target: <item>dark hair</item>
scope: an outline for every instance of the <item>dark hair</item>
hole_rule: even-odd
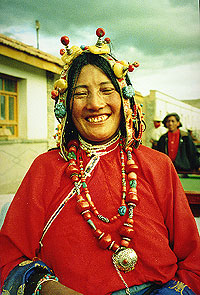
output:
[[[163,120],[162,122],[167,129],[166,123],[169,117],[174,116],[179,123],[180,122],[180,123],[178,127],[179,129],[182,125],[182,123],[180,121],[180,118],[178,114],[176,113],[171,113],[167,115],[166,116]]]
[[[74,87],[76,84],[81,71],[84,66],[90,64],[96,66],[102,70],[111,81],[114,86],[116,91],[121,95],[120,88],[113,71],[109,63],[105,58],[91,53],[85,52],[78,56],[73,62],[68,72],[68,90],[66,100],[66,105],[67,115],[66,122],[64,127],[63,136],[63,143],[65,146],[72,139],[77,138],[78,133],[73,122],[72,117],[72,112],[70,109],[70,102],[73,97],[74,91]],[[122,110],[122,118],[121,122],[120,127],[121,132],[124,137],[126,136],[126,132],[124,114]],[[130,85],[131,83],[127,75],[126,79],[127,85]],[[133,106],[135,100],[132,100],[131,107]]]

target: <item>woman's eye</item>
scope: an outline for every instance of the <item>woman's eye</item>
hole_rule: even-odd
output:
[[[106,89],[101,89],[101,91],[102,93],[108,95],[106,94],[110,94],[113,93],[115,89],[113,88],[104,88]]]
[[[74,94],[75,98],[82,98],[87,96],[89,94],[86,92],[77,92],[75,93]]]

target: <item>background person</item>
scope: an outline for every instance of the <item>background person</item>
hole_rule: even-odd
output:
[[[153,131],[152,132],[150,142],[152,143],[152,147],[153,149],[157,149],[157,143],[161,136],[162,135],[168,130],[163,126],[162,125],[162,121],[159,117],[155,117],[153,121],[154,127]]]
[[[166,128],[168,128],[168,132],[161,136],[158,142],[157,146],[157,150],[158,150],[168,155],[172,161],[177,171],[191,171],[195,170],[198,171],[200,166],[198,154],[197,150],[190,135],[186,132],[179,129],[182,126],[179,115],[176,113],[170,113],[164,118],[163,123]]]
[[[68,40],[66,36],[61,39],[67,47],[63,58],[65,65],[61,77],[55,84],[55,89],[52,94],[55,99],[55,113],[61,124],[58,134],[60,141],[59,148],[40,155],[33,163],[22,183],[9,209],[0,235],[0,239],[2,294],[79,294],[92,295],[119,294],[151,294],[155,288],[164,294],[175,294],[175,290],[179,290],[184,295],[199,293],[200,265],[200,248],[198,230],[179,179],[173,165],[167,156],[144,146],[140,145],[143,128],[141,108],[134,102],[134,92],[126,72],[133,69],[125,61],[118,62],[109,53],[109,46],[102,41],[103,29],[97,29],[98,38],[97,45],[81,49],[76,47],[68,48]]]

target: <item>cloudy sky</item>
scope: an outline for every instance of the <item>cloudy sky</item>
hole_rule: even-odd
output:
[[[130,62],[139,61],[141,66],[131,74],[131,79],[134,83],[136,89],[144,95],[148,94],[150,89],[155,89],[179,99],[193,99],[200,98],[200,32],[199,9],[199,0],[8,0],[0,3],[0,33],[4,34],[27,44],[37,47],[37,43],[35,27],[35,20],[39,20],[40,24],[39,37],[39,43],[40,49],[59,57],[59,51],[63,47],[60,41],[60,36],[67,35],[70,39],[70,45],[93,45],[96,41],[95,30],[99,27],[103,27],[106,32],[106,37],[111,37],[113,54],[119,59],[124,59]]]

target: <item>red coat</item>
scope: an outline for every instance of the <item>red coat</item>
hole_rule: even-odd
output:
[[[134,270],[122,275],[129,286],[137,285],[150,281],[164,283],[172,279],[180,280],[190,287],[198,294],[200,290],[200,247],[198,231],[181,184],[173,166],[168,156],[141,145],[138,150],[134,150],[134,158],[139,167],[138,172],[138,197],[140,201],[138,205],[134,210],[134,226],[135,234],[131,244],[138,256],[138,261]],[[67,164],[61,157],[58,150],[54,150],[41,155],[35,160],[23,181],[9,209],[0,237],[0,245],[2,276],[3,282],[10,270],[23,259],[22,255],[32,259],[36,254],[43,229],[50,217],[61,202],[66,197],[73,187],[71,180],[67,178],[65,171]],[[97,242],[89,226],[83,219],[76,209],[76,199],[72,197],[54,221],[44,237],[42,250],[38,257],[54,270],[61,283],[81,293],[89,295],[98,294],[105,294],[125,288],[112,263],[112,251],[100,249]],[[121,171],[119,147],[112,152],[102,156],[87,183],[92,199],[99,212],[106,217],[111,217],[116,214],[120,205],[121,195]],[[121,243],[118,229],[127,217],[123,216],[114,224],[105,224],[94,218],[98,228],[111,234],[114,241]],[[83,159],[85,164],[88,160],[84,153]]]

